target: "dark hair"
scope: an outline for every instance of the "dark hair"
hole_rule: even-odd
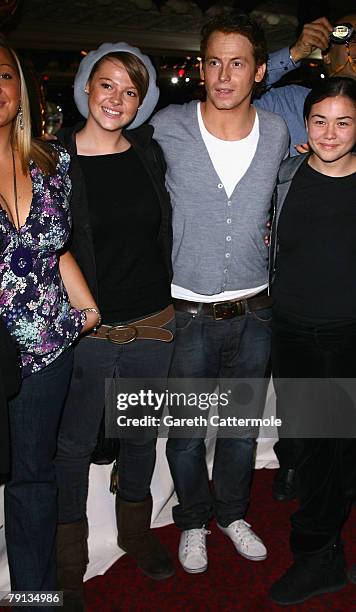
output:
[[[340,96],[348,97],[356,106],[356,82],[354,79],[347,77],[331,77],[333,78],[326,79],[317,84],[308,94],[304,103],[303,113],[304,119],[308,119],[311,109],[313,105],[322,101],[326,98]]]
[[[118,59],[124,66],[133,84],[136,88],[138,92],[139,102],[141,104],[145,97],[149,86],[149,74],[143,62],[134,54],[127,52],[123,52],[115,52],[109,53],[98,60],[94,65],[92,69],[88,80],[91,80],[103,61],[109,59]]]
[[[355,9],[355,4],[354,0],[343,0],[344,1],[337,6],[331,7],[329,19],[331,19],[331,23],[333,23],[349,21],[349,19],[345,19],[345,17],[356,16]]]
[[[220,32],[226,34],[239,34],[247,38],[252,45],[254,58],[257,66],[267,63],[268,56],[267,49],[267,45],[264,31],[258,23],[245,14],[231,12],[222,14],[215,17],[204,24],[201,31],[200,54],[203,62],[205,61],[206,51],[210,36],[215,32]],[[266,73],[264,79],[259,83],[255,83],[254,93],[260,93],[264,87],[266,78]]]

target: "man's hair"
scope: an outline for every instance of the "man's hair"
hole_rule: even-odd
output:
[[[142,104],[147,92],[149,84],[149,77],[147,69],[141,60],[132,53],[118,51],[116,52],[110,52],[99,59],[94,65],[92,69],[88,80],[91,80],[101,64],[105,60],[117,59],[123,64],[132,82],[138,91],[139,103]]]
[[[224,34],[239,34],[247,38],[251,44],[253,49],[253,54],[257,67],[267,62],[268,56],[267,49],[267,45],[264,31],[256,21],[244,14],[231,12],[219,15],[211,19],[203,25],[201,32],[200,53],[203,62],[205,61],[207,48],[210,36],[216,32],[220,32]],[[255,83],[254,94],[261,92],[265,85],[266,73],[264,79],[259,83]]]
[[[351,0],[347,1],[343,0],[343,2],[333,7],[330,15],[331,23],[335,23],[343,21],[345,16],[350,16],[356,14],[355,9],[355,1]]]
[[[348,97],[356,106],[356,82],[354,79],[346,77],[331,77],[333,78],[326,79],[321,82],[312,89],[307,96],[304,103],[303,116],[307,120],[310,114],[312,106],[330,97],[343,96]]]

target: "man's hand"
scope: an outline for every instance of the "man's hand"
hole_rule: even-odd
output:
[[[318,48],[324,51],[329,45],[329,35],[333,28],[326,17],[322,17],[310,23],[305,24],[301,33],[297,41],[290,49],[291,56],[294,62],[297,62],[307,57]]]

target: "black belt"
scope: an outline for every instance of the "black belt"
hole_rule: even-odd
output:
[[[267,289],[262,292],[252,297],[228,301],[209,303],[196,302],[174,298],[173,297],[174,310],[187,312],[193,314],[204,314],[212,317],[216,320],[223,320],[244,315],[247,309],[251,311],[256,311],[262,309],[271,307],[273,300],[271,296],[267,295]]]

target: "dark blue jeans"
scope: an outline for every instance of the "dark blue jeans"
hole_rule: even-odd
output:
[[[205,446],[203,436],[194,438],[169,438],[167,445],[167,456],[179,502],[173,509],[173,517],[177,526],[183,530],[203,527],[214,513],[220,525],[225,527],[235,520],[244,517],[249,502],[250,488],[254,459],[255,442],[253,438],[217,438],[215,451],[213,471],[213,496],[210,489],[205,458]],[[212,317],[205,315],[193,315],[183,312],[176,312],[176,343],[170,373],[171,378],[264,378],[268,367],[270,352],[270,329],[271,313],[270,309],[264,309],[223,321],[215,321]],[[266,384],[261,384],[259,401],[263,407],[268,382],[266,378]],[[207,381],[207,392],[213,391],[215,384],[209,390]]]
[[[116,345],[107,340],[88,337],[82,339],[76,347],[72,380],[60,428],[56,461],[56,469],[59,492],[59,523],[73,523],[86,517],[86,506],[88,490],[88,480],[91,455],[96,445],[99,428],[104,411],[106,378],[166,378],[169,370],[174,342],[168,343],[156,340],[137,340],[125,345]],[[119,496],[127,501],[142,501],[150,494],[150,486],[156,458],[156,435],[150,439],[146,437],[126,439],[120,437],[119,476]],[[165,326],[174,333],[176,323],[172,321]]]
[[[54,459],[56,451],[58,428],[72,369],[73,357],[73,349],[67,349],[62,355],[42,370],[23,380],[20,392],[9,404],[9,413],[11,444],[11,479],[5,487],[5,524],[7,548],[12,590],[53,590],[57,589],[55,550],[55,543],[57,520],[57,487],[55,478]]]

